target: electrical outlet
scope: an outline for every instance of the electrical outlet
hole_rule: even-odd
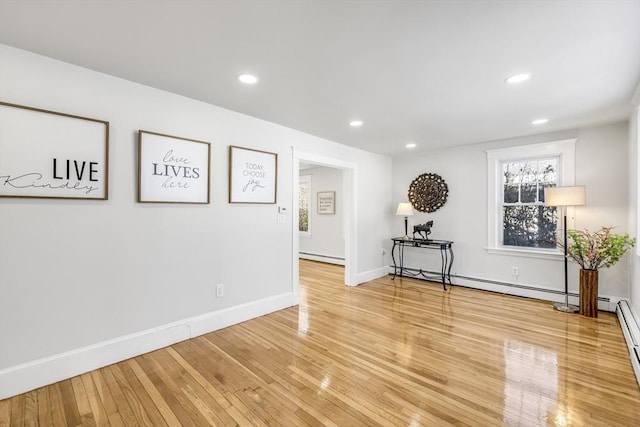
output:
[[[216,298],[219,298],[224,296],[224,284],[217,284],[216,287]]]
[[[514,276],[519,276],[519,267],[515,266],[512,267],[512,273],[510,273]]]

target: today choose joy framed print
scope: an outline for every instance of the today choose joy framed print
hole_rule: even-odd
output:
[[[275,204],[277,196],[277,154],[269,152],[235,146],[230,146],[229,155],[229,203],[245,203],[268,204]]]

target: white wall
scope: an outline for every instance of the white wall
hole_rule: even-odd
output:
[[[487,253],[487,163],[485,150],[572,138],[576,138],[576,183],[587,186],[587,206],[576,208],[575,227],[595,229],[607,225],[615,225],[618,233],[628,232],[628,145],[627,130],[627,122],[615,124],[492,142],[393,159],[393,204],[388,211],[393,223],[393,235],[403,235],[403,222],[401,217],[395,217],[393,210],[399,201],[407,201],[407,189],[412,180],[422,173],[430,172],[440,174],[449,186],[449,197],[447,203],[433,214],[418,213],[409,219],[409,226],[434,220],[431,238],[453,240],[455,256],[452,273],[480,280],[513,283],[534,288],[562,290],[564,286],[562,259],[550,260]],[[628,257],[625,257],[619,264],[600,273],[600,295],[619,298],[628,295]],[[439,255],[414,251],[408,255],[404,265],[435,270],[439,269]],[[560,295],[533,293],[516,289],[510,291],[482,282],[457,280],[465,285],[543,298],[560,298]],[[578,267],[570,262],[569,290],[575,292],[578,288]],[[520,274],[517,278],[511,275],[511,266],[519,267]]]
[[[292,220],[289,214],[285,224],[277,224],[277,206],[286,206],[292,213],[293,147],[358,164],[355,180],[359,190],[357,201],[357,274],[384,270],[385,263],[378,253],[389,234],[388,216],[378,207],[390,204],[391,159],[358,150],[231,111],[6,46],[0,45],[0,100],[13,103],[110,121],[109,201],[25,199],[0,199],[0,366],[0,397],[58,379],[51,371],[71,373],[133,355],[116,350],[98,362],[87,356],[77,369],[64,364],[69,352],[82,352],[100,345],[108,346],[125,338],[135,341],[142,332],[150,341],[136,348],[142,351],[292,304]],[[211,205],[136,204],[136,132],[140,129],[212,142]],[[278,205],[228,205],[228,145],[245,146],[278,153]],[[225,297],[215,299],[215,284],[225,283]],[[153,341],[154,334],[165,333],[164,340]],[[211,314],[216,322],[203,321]],[[60,363],[53,367],[44,363]]]
[[[630,187],[629,196],[630,200],[629,207],[629,229],[639,238],[638,245],[640,245],[640,212],[638,212],[638,205],[640,198],[638,193],[640,189],[638,181],[640,175],[638,170],[639,166],[638,157],[640,153],[640,83],[636,89],[634,99],[634,110],[631,115],[629,129],[629,181]],[[640,246],[636,246],[631,257],[630,274],[631,274],[629,296],[631,309],[637,320],[640,321]]]
[[[345,243],[343,233],[344,214],[343,191],[343,174],[340,169],[324,167],[316,167],[300,170],[300,176],[311,175],[311,202],[310,206],[311,232],[310,236],[300,236],[299,251],[302,253],[325,257],[344,259],[345,255]],[[323,191],[335,191],[336,197],[335,214],[317,214],[317,193]],[[305,254],[300,256],[304,258]]]

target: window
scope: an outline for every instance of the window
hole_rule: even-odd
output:
[[[544,202],[544,188],[548,187],[574,184],[575,165],[575,139],[512,147],[487,151],[488,169],[488,251],[492,253],[503,253],[539,257],[557,257],[559,253],[555,243],[555,237],[558,230],[558,213],[555,207],[545,207]]]
[[[311,183],[311,175],[302,175],[299,179],[299,228],[300,236],[305,237],[310,237],[311,235]]]
[[[556,207],[544,207],[544,188],[557,186],[558,180],[558,169],[559,157],[542,159],[530,159],[502,162],[503,183],[502,188],[502,246],[509,246],[535,248],[556,248],[555,240],[557,221]]]

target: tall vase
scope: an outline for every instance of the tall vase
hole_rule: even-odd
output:
[[[598,270],[594,270],[580,269],[580,280],[579,313],[584,316],[597,318],[598,314]]]

